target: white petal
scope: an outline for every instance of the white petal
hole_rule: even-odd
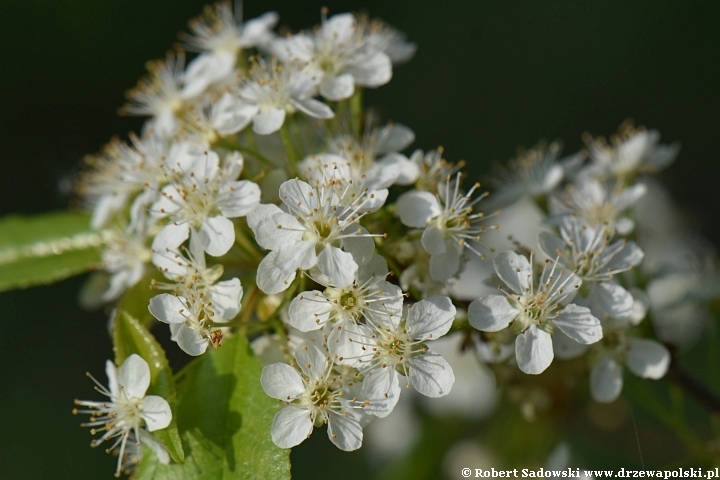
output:
[[[373,277],[383,278],[388,274],[388,269],[387,262],[383,256],[379,255],[373,255],[369,262],[359,265],[358,273],[358,282],[363,283]]]
[[[401,391],[398,380],[398,373],[393,367],[380,367],[370,372],[363,381],[361,397],[369,402],[363,409],[364,413],[373,415],[383,418],[390,414],[397,403],[400,396]]]
[[[434,225],[429,225],[424,231],[421,240],[422,245],[427,252],[432,255],[440,255],[446,252],[445,238],[443,231]]]
[[[430,297],[415,303],[412,307],[408,309],[407,320],[407,330],[411,338],[422,340],[434,340],[440,338],[448,332],[456,315],[456,309],[449,298],[445,296],[439,297]]]
[[[389,82],[392,76],[392,64],[389,57],[385,53],[379,52],[375,52],[365,56],[349,68],[349,72],[351,73],[355,83],[358,85],[369,87],[375,87],[383,85]]]
[[[316,244],[310,241],[301,241],[295,244],[285,244],[280,247],[275,263],[276,266],[288,274],[298,269],[307,270],[318,264],[319,260],[315,252]]]
[[[453,278],[459,271],[461,264],[461,254],[458,248],[459,245],[452,243],[452,240],[448,240],[446,244],[446,250],[444,253],[437,255],[432,255],[429,264],[432,278],[438,281],[443,282]]]
[[[633,311],[633,298],[630,293],[618,284],[611,282],[604,282],[600,283],[593,283],[590,288],[590,292],[588,298],[605,314],[613,318],[621,319],[630,316]]]
[[[475,300],[469,305],[468,312],[468,322],[475,328],[482,331],[493,332],[501,330],[507,327],[512,320],[519,314],[519,311],[511,305],[505,297],[501,295],[488,295]]]
[[[328,348],[336,363],[344,365],[359,366],[360,362],[359,359],[365,355],[367,351],[364,338],[369,338],[372,334],[366,326],[357,324],[353,318],[346,318],[333,324],[327,340]]]
[[[203,354],[206,350],[209,343],[209,340],[203,337],[198,331],[188,327],[186,324],[180,324],[175,336],[175,340],[180,348],[189,355],[196,356]]]
[[[591,344],[600,340],[603,335],[601,324],[599,320],[591,312],[589,308],[584,307],[573,304],[564,307],[553,320],[554,324],[564,333],[577,342],[584,344]]]
[[[439,215],[442,210],[436,197],[432,193],[425,191],[418,191],[414,190],[403,194],[399,197],[396,204],[398,215],[400,216],[402,223],[408,226],[421,228],[426,226],[429,220]]]
[[[270,397],[285,401],[289,401],[298,397],[306,390],[302,379],[299,373],[291,366],[285,363],[274,363],[263,368],[260,381],[265,392]]]
[[[277,257],[277,252],[270,252],[262,260],[258,266],[257,279],[257,285],[261,290],[269,295],[282,292],[287,289],[295,278],[295,271],[288,274],[274,264]]]
[[[532,279],[532,268],[527,258],[512,251],[504,251],[497,254],[493,260],[493,264],[496,272],[503,282],[511,288],[515,293],[524,294],[529,287]]]
[[[414,141],[415,137],[414,133],[409,127],[397,123],[393,123],[384,127],[377,133],[375,147],[377,153],[382,154],[390,152],[400,152],[410,145]]]
[[[515,342],[516,352],[516,359],[519,367],[524,373],[531,374],[540,374],[550,365],[554,357],[551,335],[543,330],[538,329],[535,325],[531,325],[525,332],[518,335]]]
[[[248,104],[239,99],[236,95],[226,92],[212,107],[212,127],[222,136],[228,135],[236,133],[245,128],[257,113],[258,109],[257,105]]]
[[[175,251],[189,238],[189,227],[187,223],[179,224],[168,223],[155,237],[152,244],[152,250],[160,252],[164,251],[167,249]]]
[[[151,314],[158,320],[165,323],[176,324],[185,323],[187,316],[183,313],[187,311],[186,298],[168,294],[161,294],[155,296],[150,299],[148,309]]]
[[[626,270],[632,267],[639,265],[642,261],[644,257],[644,253],[640,247],[634,242],[630,241],[625,244],[623,248],[613,255],[611,259],[606,263],[603,269],[605,270],[618,271]],[[612,250],[612,245],[608,248]]]
[[[341,75],[324,79],[321,83],[319,87],[320,94],[325,98],[332,101],[339,101],[351,97],[354,92],[354,80],[352,74],[346,73]]]
[[[321,206],[318,205],[319,197],[318,192],[309,184],[303,181],[296,179],[291,179],[282,183],[279,189],[279,195],[282,201],[287,205],[307,215],[311,214]]]
[[[632,206],[647,192],[648,188],[644,183],[638,183],[627,188],[615,199],[614,204],[615,208],[619,211],[624,210]]]
[[[538,246],[547,256],[553,259],[565,252],[565,244],[564,240],[548,232],[540,232],[538,235]]]
[[[362,446],[363,433],[362,428],[358,422],[352,415],[344,416],[341,414],[329,414],[328,435],[333,444],[343,451],[353,451],[358,449]]]
[[[564,174],[564,168],[560,165],[556,164],[549,168],[543,180],[542,188],[542,192],[547,193],[553,190],[559,183],[561,181]]]
[[[115,365],[112,361],[108,360],[106,362],[106,374],[108,378],[108,388],[113,397],[117,398],[119,394],[119,388],[117,378],[117,369]]]
[[[328,358],[325,353],[312,343],[304,342],[295,349],[295,357],[298,365],[311,382],[320,382],[324,381],[328,370],[329,362]]]
[[[328,276],[334,285],[342,288],[352,284],[357,274],[358,266],[354,260],[352,254],[343,251],[335,247],[327,245],[323,251],[317,256],[317,264],[319,269],[323,274]]]
[[[159,462],[164,465],[170,464],[170,456],[163,444],[152,435],[143,429],[138,430],[141,443],[149,447],[154,453],[157,457]]]
[[[623,384],[623,374],[621,366],[614,360],[610,357],[604,357],[600,362],[593,367],[590,373],[590,388],[592,397],[599,402],[608,403],[612,402],[619,397]]]
[[[284,122],[286,113],[284,109],[278,108],[272,108],[265,112],[257,114],[253,119],[253,131],[260,135],[267,135],[278,131],[282,126]]]
[[[442,356],[429,349],[425,354],[421,355],[413,356],[410,362],[409,380],[413,387],[420,393],[429,397],[435,398],[445,396],[450,392],[455,381],[455,377],[452,368]]]
[[[552,337],[554,354],[558,358],[565,360],[567,360],[579,357],[587,351],[588,347],[576,341],[564,334],[562,330],[558,329],[553,332]]]
[[[225,218],[231,218],[244,216],[251,212],[260,201],[260,188],[256,183],[246,180],[241,181],[225,182],[218,191],[217,202],[218,207]]]
[[[172,417],[172,413],[168,402],[162,397],[153,395],[149,395],[143,399],[143,410],[141,414],[147,425],[147,430],[151,432],[165,428],[170,424]]]
[[[288,313],[291,325],[301,331],[304,332],[316,330],[322,327],[329,318],[329,314],[333,307],[331,302],[320,292],[316,290],[303,292],[296,296],[292,301],[288,309]]]
[[[283,245],[288,244],[293,245],[300,241],[305,231],[304,226],[299,223],[296,218],[291,215],[284,212],[278,212],[269,217],[259,221],[254,230],[257,243],[262,247],[271,250],[279,250]]]
[[[284,213],[277,205],[271,204],[257,204],[247,215],[246,219],[250,228],[256,233],[257,226],[263,219],[269,218],[273,215],[277,213]]]
[[[290,448],[300,444],[312,433],[313,427],[313,423],[311,419],[309,410],[304,409],[292,406],[287,406],[281,410],[275,415],[271,432],[271,437],[274,443],[281,448]]]
[[[295,278],[297,272],[293,271],[288,274],[274,264],[277,257],[277,252],[270,252],[259,264],[256,278],[258,287],[266,294],[275,294],[283,291],[287,289]]]
[[[327,105],[320,101],[311,98],[309,99],[290,101],[295,108],[312,117],[322,119],[334,118],[334,111]]]
[[[233,222],[227,218],[219,215],[220,216],[211,217],[204,220],[198,234],[198,238],[203,246],[205,251],[212,256],[221,256],[227,253],[232,246],[235,240],[235,232]]]
[[[219,282],[209,288],[210,295],[210,299],[212,303],[211,307],[220,319],[231,320],[236,317],[240,310],[240,303],[243,294],[243,290],[239,278],[234,278],[229,280]]]
[[[151,379],[149,366],[143,358],[136,354],[131,354],[125,361],[119,370],[117,381],[120,389],[123,389],[126,395],[131,398],[142,399],[145,395]]]
[[[356,236],[359,235],[369,235],[369,232],[364,228],[356,224],[352,224],[343,230],[343,235],[355,235],[342,240],[342,245],[344,250],[352,255],[354,261],[359,265],[363,265],[370,261],[374,253],[375,244],[372,238],[368,236]]]
[[[667,373],[670,362],[670,354],[667,348],[655,340],[636,338],[629,340],[629,347],[626,360],[627,367],[634,373],[643,378],[660,379]]]

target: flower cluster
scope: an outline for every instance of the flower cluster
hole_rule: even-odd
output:
[[[587,151],[560,159],[560,143],[542,144],[519,155],[490,183],[495,192],[483,191],[480,182],[467,182],[467,162],[447,162],[442,148],[403,154],[416,138],[410,127],[397,123],[383,123],[364,109],[362,91],[389,83],[394,66],[411,58],[416,47],[393,27],[350,14],[322,15],[321,26],[282,37],[272,31],[279,19],[273,12],[243,23],[228,3],[220,3],[190,24],[192,34],[183,36],[185,49],[198,54],[185,65],[184,51],[150,64],[149,75],[131,92],[125,113],[149,116],[141,135],[113,141],[89,161],[77,188],[92,213],[92,226],[107,232],[102,261],[108,286],[100,300],[115,302],[141,281],[156,291],[147,308],[155,320],[169,325],[170,337],[186,354],[199,357],[231,335],[246,335],[265,364],[260,384],[268,395],[285,403],[271,426],[272,441],[286,449],[297,445],[325,423],[330,440],[343,451],[361,448],[364,428],[376,417],[387,417],[397,406],[404,385],[431,399],[448,396],[457,380],[453,368],[432,344],[452,330],[462,332],[464,349],[474,344],[479,360],[535,375],[545,372],[554,360],[584,357],[594,400],[608,402],[621,395],[623,365],[640,377],[658,379],[669,369],[670,351],[640,326],[651,311],[660,341],[674,342],[671,322],[662,323],[662,309],[700,309],[702,302],[719,294],[715,265],[689,270],[648,267],[645,244],[653,224],[640,213],[653,184],[646,176],[672,162],[678,147],[659,144],[659,134],[625,124],[612,140],[586,138]],[[110,403],[78,402],[101,413],[88,424],[106,429],[98,443],[117,436],[121,463],[128,438],[145,442],[147,432],[167,426],[171,413],[166,401],[145,395],[148,374],[141,358],[131,355],[116,378],[114,366],[108,365]],[[466,386],[474,377],[457,375]]]

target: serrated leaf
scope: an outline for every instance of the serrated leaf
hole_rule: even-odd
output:
[[[88,214],[69,212],[54,212],[29,217],[21,216],[10,216],[0,219],[0,291],[51,283],[82,273],[95,267],[100,261],[99,247],[103,242],[102,233],[90,230]]]
[[[153,432],[153,435],[161,441],[176,462],[184,462],[185,457],[177,426],[177,396],[174,379],[164,351],[151,333],[135,318],[123,311],[118,310],[114,320],[112,332],[116,363],[119,367],[132,353],[140,355],[149,364],[151,375],[151,382],[147,394],[161,396],[168,402],[173,413],[173,417],[170,424],[167,428]]]
[[[185,479],[190,480],[243,479],[290,479],[289,450],[279,448],[271,441],[270,430],[279,403],[265,394],[260,383],[262,365],[252,353],[244,336],[238,335],[225,341],[221,348],[212,350],[196,360],[183,371],[178,382],[179,407],[178,412],[178,423],[186,452],[186,464],[161,465],[153,455],[145,455],[139,466],[137,480]]]

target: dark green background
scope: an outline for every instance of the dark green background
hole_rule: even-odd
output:
[[[420,47],[414,61],[396,69],[392,83],[366,96],[385,118],[410,125],[417,134],[416,147],[445,146],[449,160],[466,159],[478,175],[484,174],[493,160],[505,161],[521,145],[530,146],[540,139],[563,139],[568,153],[581,147],[580,133],[611,134],[626,117],[661,131],[664,140],[683,142],[678,160],[663,176],[673,193],[717,246],[720,241],[718,222],[720,155],[720,1],[604,1],[391,1],[297,1],[245,2],[248,19],[272,8],[281,14],[281,24],[297,29],[317,23],[322,4],[334,12],[363,9],[403,30]],[[0,213],[34,213],[66,207],[67,199],[58,188],[78,167],[78,161],[114,136],[140,129],[141,119],[116,116],[125,90],[135,85],[147,60],[163,56],[190,18],[200,13],[204,2],[183,0],[123,1],[19,1],[0,1]],[[0,477],[5,478],[112,478],[113,459],[89,448],[90,434],[78,427],[79,419],[70,414],[73,398],[91,398],[95,394],[83,373],[88,370],[103,378],[103,360],[112,356],[103,314],[82,312],[73,305],[82,279],[74,279],[57,286],[0,294],[3,327],[0,331]],[[341,474],[364,473],[344,462],[357,456],[332,459]],[[295,453],[294,460],[308,472],[313,460]],[[317,463],[313,469],[321,478],[331,470]]]

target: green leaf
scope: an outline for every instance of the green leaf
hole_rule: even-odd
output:
[[[173,413],[173,417],[170,424],[167,428],[152,432],[165,446],[173,459],[178,462],[184,462],[185,457],[177,426],[177,397],[174,379],[163,349],[149,331],[139,323],[139,321],[123,311],[119,310],[114,320],[112,336],[114,345],[116,364],[120,365],[133,353],[137,354],[147,361],[151,374],[151,382],[147,394],[162,396],[169,404]]]
[[[260,383],[262,365],[251,352],[244,336],[237,335],[226,340],[220,349],[214,349],[194,361],[182,372],[178,384],[179,405],[178,422],[186,454],[186,463],[182,465],[175,464],[161,465],[151,453],[144,456],[138,470],[137,480],[172,480],[176,479],[199,480],[234,479],[290,479],[289,450],[279,448],[272,442],[270,434],[273,418],[279,407],[278,402],[265,394]]]
[[[0,291],[51,283],[82,273],[97,266],[101,259],[98,248],[104,242],[101,233],[92,230],[89,226],[89,216],[83,213],[63,212],[54,212],[30,217],[10,216],[0,219]]]

